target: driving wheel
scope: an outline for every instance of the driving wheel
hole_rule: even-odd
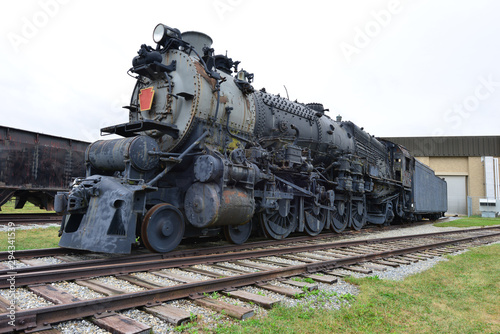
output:
[[[316,236],[322,231],[326,224],[327,213],[325,209],[320,208],[313,200],[309,199],[304,199],[304,209],[305,227],[306,233],[312,236]]]
[[[363,196],[363,199],[359,200],[360,199],[353,199],[351,203],[351,225],[355,230],[359,230],[365,225],[367,216],[366,204]]]
[[[284,239],[292,232],[296,229],[297,221],[297,206],[295,200],[290,200],[282,199],[278,201],[280,209],[274,210],[266,209],[259,214],[259,218],[264,230],[265,234],[271,238],[278,240]]]
[[[346,202],[342,200],[334,201],[335,210],[330,212],[330,229],[337,233],[341,233],[347,226],[349,221],[348,208]]]

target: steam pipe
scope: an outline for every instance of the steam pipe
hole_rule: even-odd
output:
[[[179,157],[175,158],[171,158],[170,162],[174,162],[174,164],[168,164],[162,172],[157,175],[157,176],[147,183],[147,186],[152,186],[160,179],[164,176],[172,169],[175,164],[181,162],[184,157],[196,146],[207,136],[209,135],[210,131],[206,130],[203,134],[184,151]]]

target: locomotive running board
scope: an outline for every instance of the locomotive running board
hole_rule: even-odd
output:
[[[144,131],[155,130],[159,131],[170,136],[174,139],[177,139],[179,135],[179,130],[176,125],[170,124],[166,124],[161,122],[149,120],[142,120],[144,121],[139,121],[120,124],[100,129],[102,135],[116,134],[125,137],[131,137],[135,136]]]

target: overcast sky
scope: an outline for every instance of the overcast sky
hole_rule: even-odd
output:
[[[318,102],[329,108],[331,118],[341,114],[344,120],[351,120],[375,136],[500,135],[500,39],[500,2],[492,0],[456,1],[404,0],[314,1],[228,0],[128,1],[38,0],[34,1],[2,1],[0,5],[1,48],[0,59],[0,125],[89,141],[98,139],[100,127],[127,122],[128,111],[120,107],[128,105],[135,81],[126,73],[141,44],[153,45],[152,32],[157,23],[161,23],[186,31],[195,30],[204,32],[213,38],[215,51],[241,61],[240,67],[255,75],[254,88],[265,87],[268,92],[286,96],[285,85],[290,99],[305,103]]]

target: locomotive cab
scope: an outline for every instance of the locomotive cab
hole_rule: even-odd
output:
[[[402,183],[404,187],[411,187],[412,182],[412,178],[415,168],[415,159],[403,146],[397,145],[393,149],[393,166],[394,180]]]

